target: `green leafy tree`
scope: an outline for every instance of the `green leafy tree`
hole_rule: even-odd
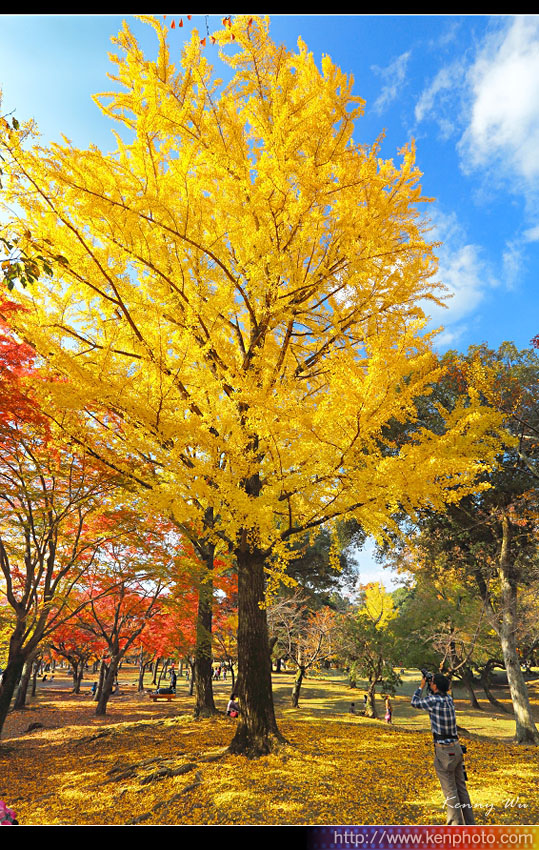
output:
[[[423,509],[417,512],[413,527],[408,524],[406,541],[400,544],[401,560],[411,570],[444,581],[448,587],[453,579],[473,585],[498,636],[511,695],[516,725],[515,740],[524,743],[537,743],[539,739],[522,670],[518,643],[521,624],[521,597],[533,595],[539,581],[537,504],[539,489],[535,463],[538,449],[536,436],[539,425],[539,353],[534,350],[518,351],[511,343],[504,343],[496,352],[484,346],[472,347],[465,358],[452,353],[446,356],[448,371],[436,391],[447,405],[465,391],[471,377],[480,374],[483,400],[503,415],[505,434],[495,468],[480,479],[486,486],[449,505],[445,510]]]
[[[435,671],[439,670],[462,682],[468,693],[472,707],[481,709],[475,694],[473,679],[475,674],[479,674],[488,700],[497,707],[501,706],[492,695],[489,686],[489,673],[495,663],[500,664],[500,644],[484,604],[479,597],[473,580],[469,579],[463,583],[443,572],[433,570],[424,575],[419,574],[415,585],[400,605],[393,627],[402,642],[402,652],[401,661],[404,666]]]
[[[357,611],[344,617],[341,627],[340,651],[345,662],[349,665],[352,679],[359,677],[367,680],[365,711],[366,716],[377,717],[375,698],[376,687],[380,684],[385,692],[393,693],[401,680],[394,667],[400,660],[402,649],[401,643],[393,627],[393,622],[396,616],[391,596],[382,585],[373,583],[365,586],[362,591],[362,598]]]
[[[292,555],[287,567],[287,575],[302,589],[304,594],[310,598],[312,606],[317,607],[325,605],[333,606],[341,591],[353,589],[357,583],[358,573],[354,553],[365,542],[365,534],[354,519],[336,523],[333,529],[322,527],[313,534],[300,536],[291,540],[289,545]]]

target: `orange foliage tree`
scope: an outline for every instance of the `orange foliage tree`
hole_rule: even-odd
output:
[[[136,511],[136,499],[129,510],[121,507],[100,518],[101,524],[115,531],[103,544],[91,571],[87,572],[79,588],[80,594],[87,602],[77,618],[81,628],[104,642],[106,654],[103,659],[101,676],[97,696],[96,714],[105,714],[120,662],[136,644],[141,635],[153,618],[162,615],[162,602],[172,576],[177,570],[180,559],[178,538],[171,526],[158,518],[146,515],[141,511]]]
[[[31,349],[6,331],[0,335],[0,438],[2,449],[0,456],[0,584],[10,615],[10,629],[8,658],[0,686],[0,733],[24,665],[32,656],[45,637],[69,615],[66,604],[74,584],[91,565],[99,548],[111,531],[96,528],[95,521],[114,492],[117,483],[83,451],[63,440],[42,414],[24,379],[31,375],[37,380]],[[3,310],[10,306],[4,300]]]
[[[104,647],[102,639],[90,636],[87,631],[72,621],[68,620],[55,628],[48,641],[48,645],[54,656],[58,656],[66,660],[70,664],[73,680],[73,692],[79,694],[85,670],[89,662],[102,656]]]

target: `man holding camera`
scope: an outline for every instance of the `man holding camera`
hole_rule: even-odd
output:
[[[447,810],[447,825],[475,824],[474,814],[466,785],[466,776],[463,757],[463,749],[458,740],[455,711],[452,697],[449,693],[449,681],[442,673],[430,674],[422,670],[423,677],[419,688],[415,691],[411,702],[412,706],[428,711],[433,735],[435,752],[434,765],[444,796]],[[428,691],[425,697],[421,695],[428,682]]]

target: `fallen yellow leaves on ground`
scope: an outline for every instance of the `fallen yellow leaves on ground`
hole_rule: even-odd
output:
[[[234,730],[234,721],[222,714],[212,719],[195,720],[188,711],[188,699],[181,696],[175,704],[150,704],[146,695],[133,694],[114,704],[110,717],[96,718],[89,697],[49,693],[27,712],[11,714],[11,729],[0,746],[0,796],[15,810],[22,825],[231,824],[303,825],[308,824],[444,824],[441,794],[432,765],[432,746],[427,732],[394,727],[358,716],[282,712],[278,723],[288,742],[270,756],[251,761],[225,752]],[[539,770],[536,749],[471,737],[467,739],[469,788],[479,824],[538,824],[539,806],[536,793]],[[44,725],[30,732],[24,731],[36,718]]]

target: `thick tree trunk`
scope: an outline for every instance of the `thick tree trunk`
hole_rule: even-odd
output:
[[[462,682],[465,687],[467,691],[471,707],[477,710],[483,710],[477,699],[475,693],[473,686],[473,677],[471,672],[469,668],[465,668],[462,675]]]
[[[36,696],[36,688],[37,678],[40,666],[39,662],[33,664],[32,679],[32,683],[31,696],[34,697]]]
[[[196,717],[206,717],[217,713],[214,701],[213,688],[212,647],[213,593],[213,573],[215,546],[206,543],[200,550],[205,562],[206,569],[199,586],[196,633],[195,666],[195,704],[194,713]]]
[[[257,757],[271,752],[275,745],[284,740],[277,727],[274,710],[271,676],[271,669],[264,589],[264,557],[258,550],[250,551],[244,534],[244,545],[240,546],[236,554],[238,570],[238,677],[236,690],[240,705],[240,715],[236,732],[230,746],[230,751],[252,757]]]
[[[24,657],[15,657],[9,660],[3,673],[2,680],[0,687],[0,735],[1,735],[5,721],[10,709],[11,701],[18,685],[21,677],[25,661]]]
[[[376,681],[370,683],[367,692],[367,699],[365,705],[365,716],[377,719],[378,716],[376,708],[375,697]]]
[[[168,666],[170,661],[169,657],[163,662],[157,683],[157,688],[161,688],[163,679],[166,678],[168,671]]]
[[[503,668],[504,666],[502,662],[495,661],[495,662],[490,661],[481,669],[480,673],[481,685],[488,700],[491,705],[505,713],[509,713],[508,709],[494,697],[491,691],[490,674],[493,667],[495,666]]]
[[[7,664],[0,681],[0,737],[2,732],[5,721],[10,709],[11,701],[19,684],[22,675],[23,669],[29,653],[23,646],[23,638],[25,626],[25,620],[19,620],[16,624],[15,628],[11,636],[10,640]]]
[[[74,687],[73,692],[76,694],[80,694],[81,685],[83,680],[84,673],[85,663],[83,659],[81,659],[74,673],[75,673],[73,681],[74,683]]]
[[[137,689],[139,693],[144,691],[144,678],[145,672],[149,662],[144,662],[141,657],[139,664],[139,668],[138,685]],[[141,654],[142,656],[142,649]]]
[[[82,683],[85,666],[85,659],[81,657],[77,657],[72,655],[65,655],[71,668],[73,686],[72,691],[75,694],[80,694],[81,683]]]
[[[301,688],[302,683],[305,675],[305,668],[299,664],[296,674],[292,691],[292,704],[294,708],[299,708],[299,699]]]
[[[116,679],[118,667],[118,661],[112,657],[110,663],[106,670],[100,692],[96,709],[96,715],[101,716],[106,715],[108,701],[112,693],[115,679]]]
[[[32,659],[28,658],[25,662],[16,692],[14,704],[14,710],[21,710],[25,708],[26,704],[27,693],[31,675],[32,663]]]
[[[157,686],[157,677],[159,666],[161,660],[160,656],[155,659],[155,663],[153,663],[151,668],[150,668],[153,673],[152,685]]]
[[[107,670],[107,665],[105,661],[106,660],[102,660],[100,665],[98,685],[94,697],[94,701],[99,703],[103,689]]]
[[[71,664],[72,688],[72,693],[76,694],[80,693],[80,682],[78,666],[76,662]]]
[[[518,623],[517,604],[517,584],[511,556],[511,532],[510,523],[507,517],[503,517],[502,524],[503,537],[499,565],[499,573],[501,581],[502,615],[500,626],[500,640],[513,707],[516,724],[515,736],[517,743],[534,744],[539,743],[539,734],[534,722],[526,683],[520,667],[520,660],[517,650],[516,635]]]

